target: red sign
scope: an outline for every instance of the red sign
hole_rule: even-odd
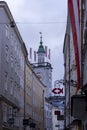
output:
[[[55,116],[56,115],[60,115],[60,111],[54,111]]]
[[[55,94],[63,94],[63,88],[55,88],[51,91]]]

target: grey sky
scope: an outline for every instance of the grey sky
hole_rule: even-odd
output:
[[[39,32],[42,32],[43,36],[43,45],[46,46],[51,49],[51,61],[53,68],[53,82],[56,80],[62,79],[64,75],[63,66],[63,44],[65,32],[66,27],[67,11],[67,0],[5,0],[9,6],[9,7],[17,25],[24,41],[28,50],[29,50],[30,47],[32,47],[34,51],[35,50],[37,51],[39,44],[40,39],[40,35]]]

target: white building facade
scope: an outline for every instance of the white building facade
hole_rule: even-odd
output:
[[[26,55],[27,57],[27,52],[23,41],[17,27],[9,9],[8,5],[4,2],[0,1],[0,18],[1,16],[0,23],[1,23],[0,26],[0,130],[7,129],[23,129],[24,108],[24,87],[25,81],[24,82],[25,59]]]

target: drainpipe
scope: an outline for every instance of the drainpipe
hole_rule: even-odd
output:
[[[26,117],[26,58],[25,56],[24,69],[24,120]],[[24,124],[24,130],[26,130],[26,126]]]
[[[44,121],[45,117],[44,112],[44,89],[43,92],[43,107],[42,105],[43,109],[42,107],[43,111],[43,130],[44,130],[45,127],[44,126],[45,122]]]
[[[70,54],[70,37],[68,33],[68,37],[69,49],[69,130],[70,128],[70,120],[71,108],[70,104],[71,104],[70,89],[70,81],[71,77],[70,70],[70,57],[71,59]]]
[[[64,110],[64,128],[66,128],[66,59],[65,61],[65,65],[64,63],[65,71],[65,97]]]
[[[81,44],[81,89],[83,86],[83,9],[82,4],[83,6],[83,0],[81,0],[81,5],[80,9],[81,7],[80,13],[81,11],[80,16],[80,30],[81,28],[80,32],[80,36],[81,40],[80,38]]]
[[[34,74],[32,70],[32,124],[34,119],[33,116],[33,104],[34,106],[33,101],[33,78]],[[33,128],[30,129],[33,130]]]

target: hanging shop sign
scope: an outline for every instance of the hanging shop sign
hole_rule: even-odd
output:
[[[51,91],[55,94],[63,94],[63,88],[55,88]]]

